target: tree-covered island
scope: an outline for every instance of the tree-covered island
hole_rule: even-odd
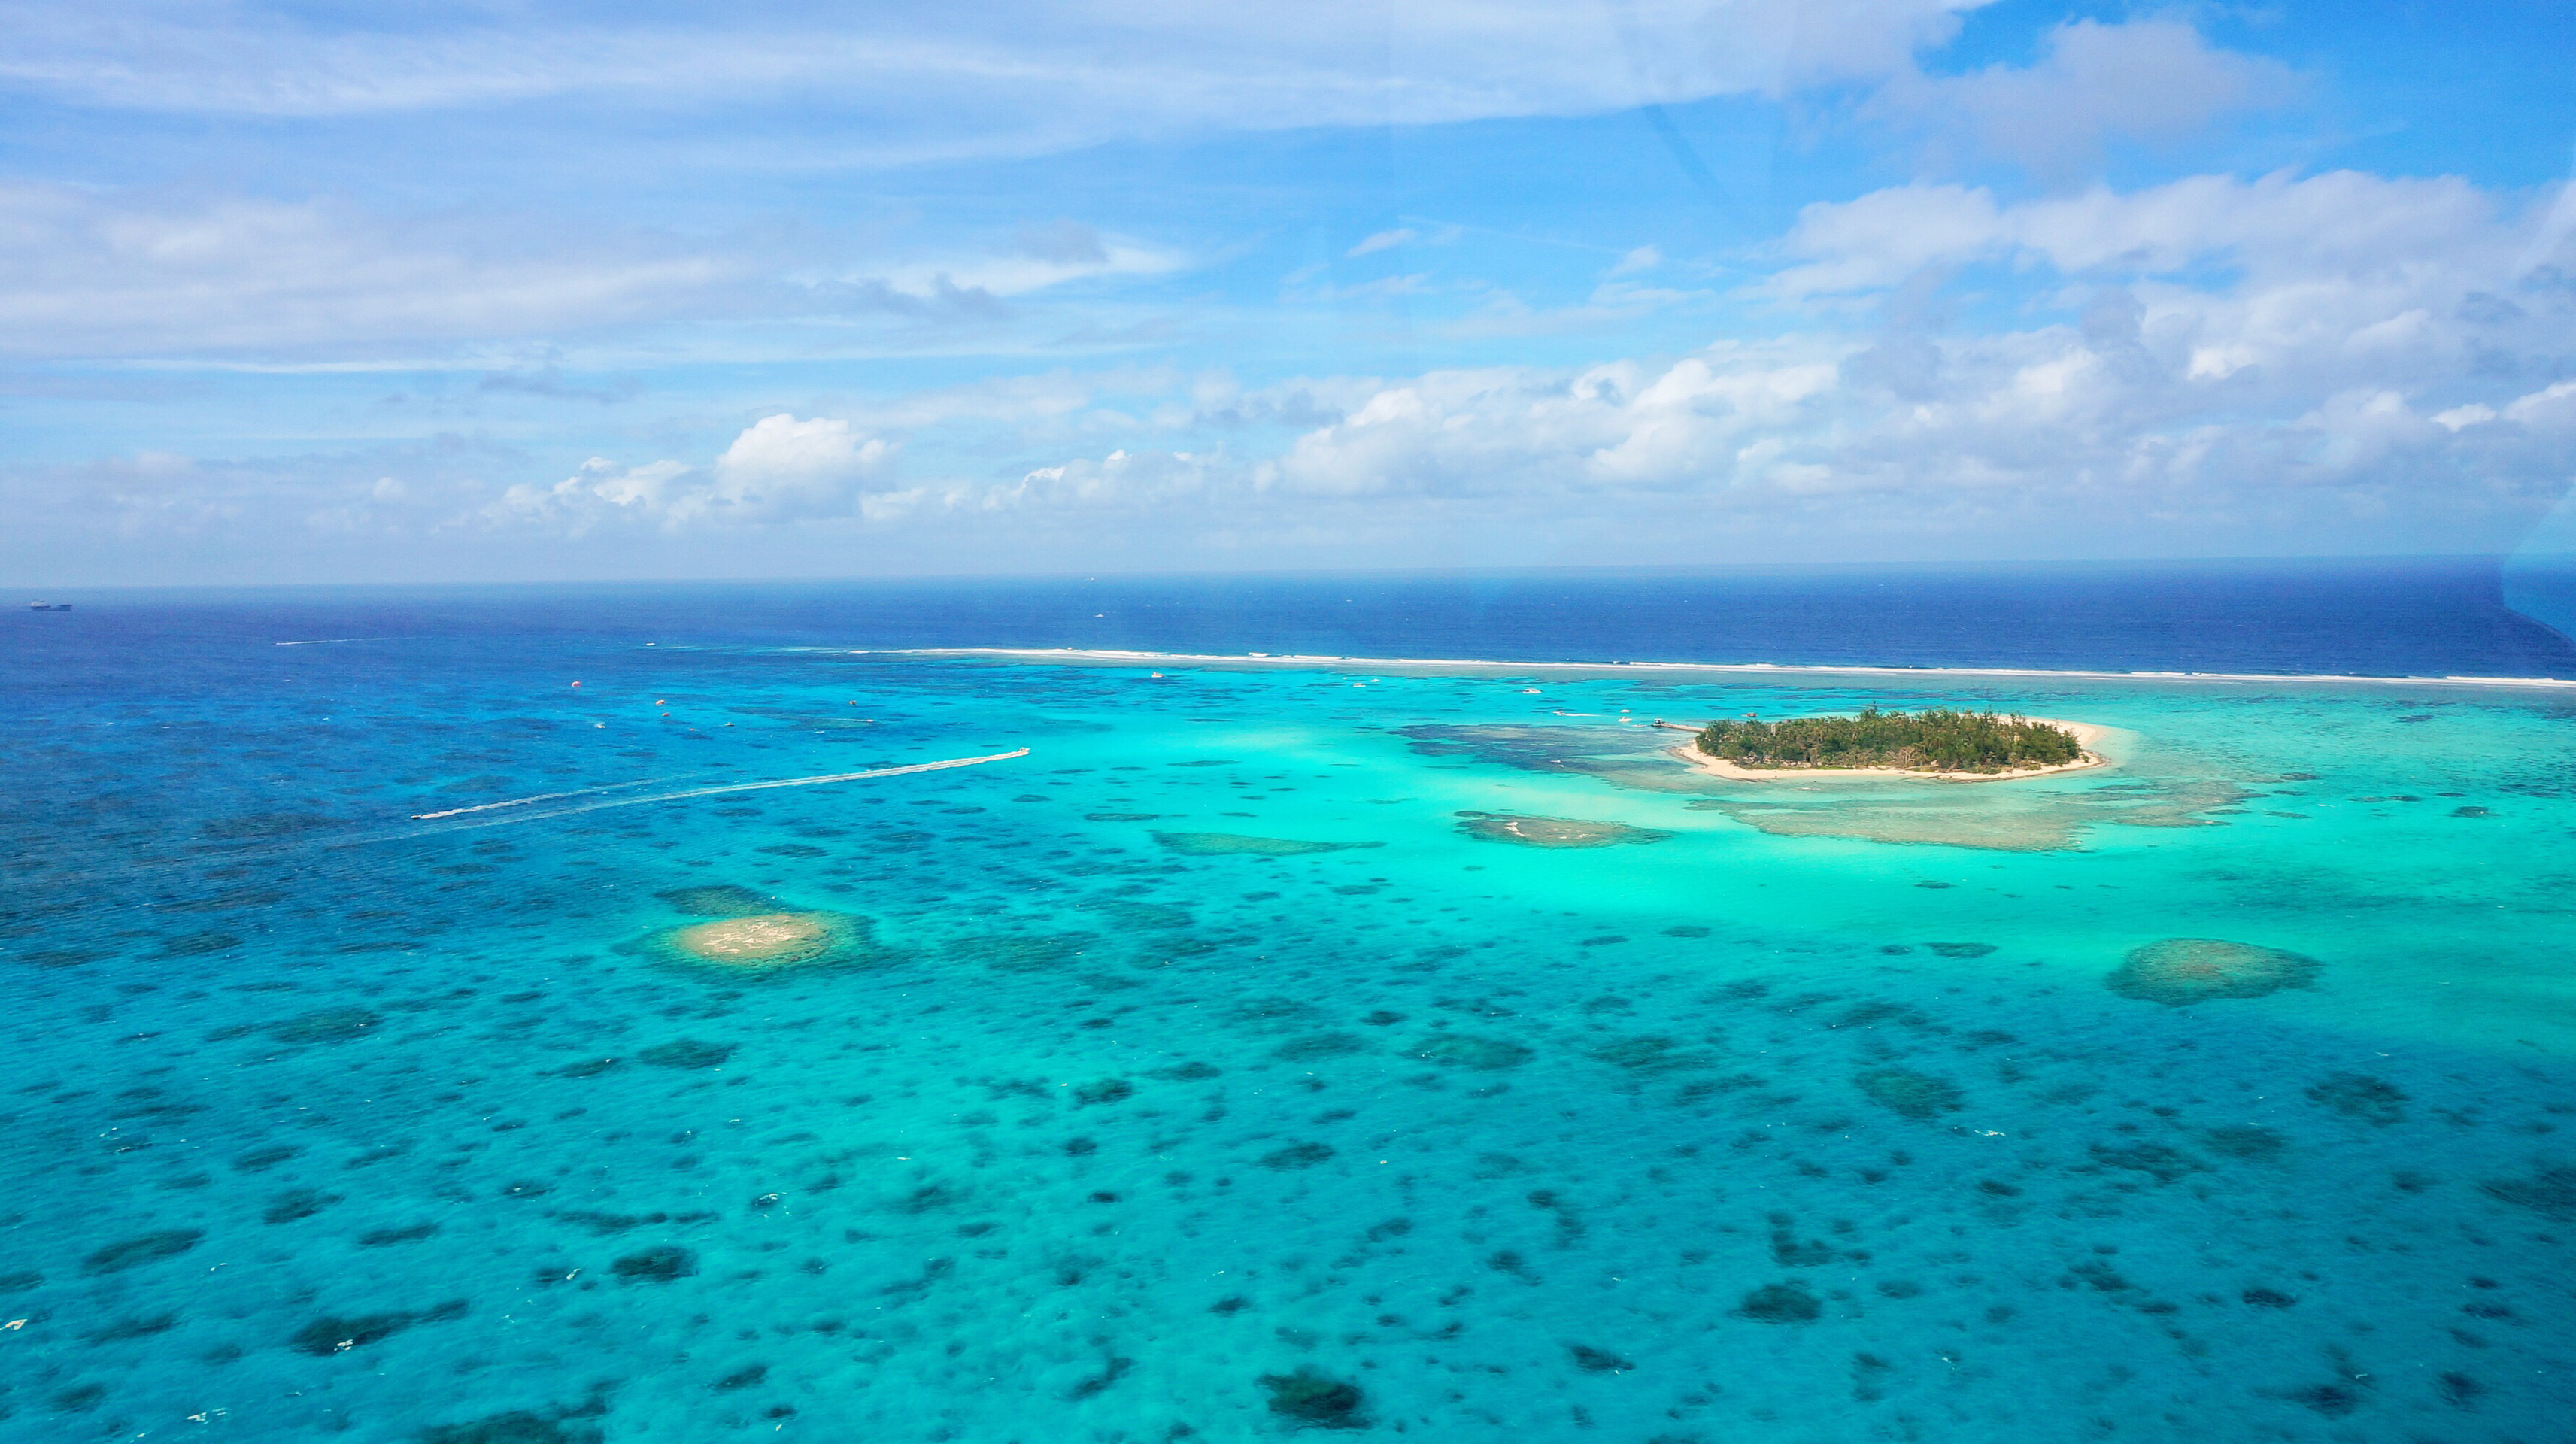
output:
[[[1755,719],[1713,721],[1698,733],[1694,745],[1702,753],[1748,769],[1846,769],[1883,768],[1935,772],[1997,774],[2070,765],[2086,759],[2078,736],[2064,727],[2023,717],[1932,708],[1914,714],[1868,707],[1855,716],[1824,716],[1765,722]]]

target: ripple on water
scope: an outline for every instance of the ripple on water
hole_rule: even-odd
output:
[[[1298,856],[1384,846],[1379,842],[1341,843],[1285,839],[1215,832],[1170,832],[1157,830],[1152,833],[1154,840],[1168,850],[1187,856],[1212,856],[1243,855],[1273,857]]]

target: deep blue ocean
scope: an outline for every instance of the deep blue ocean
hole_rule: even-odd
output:
[[[2576,686],[2564,574],[2453,559],[2161,566],[72,593],[73,612],[0,612],[6,1196],[0,1199],[0,1436],[602,1444],[606,1441],[1745,1440],[2571,1440],[2576,1402]],[[1712,776],[1673,756],[1673,723],[1869,706],[1994,708],[2097,726],[2103,767],[2005,782]]]

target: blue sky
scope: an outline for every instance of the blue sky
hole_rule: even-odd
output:
[[[2551,516],[2576,476],[2575,16],[2564,5],[2129,7],[1907,0],[1307,5],[1274,17],[1214,5],[566,7],[497,3],[7,5],[0,128],[0,574],[27,583],[474,579],[2508,551],[2576,532]]]

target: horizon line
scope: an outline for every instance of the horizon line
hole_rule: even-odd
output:
[[[2576,548],[2563,551],[2487,551],[2222,554],[2137,557],[2035,557],[1897,561],[1807,561],[1495,563],[1400,567],[1259,567],[1228,570],[1075,568],[982,572],[947,571],[761,576],[562,577],[502,579],[137,582],[0,583],[26,591],[109,592],[297,591],[332,589],[390,591],[406,589],[841,584],[924,582],[980,582],[1327,577],[1394,577],[1608,573],[1688,574],[1821,572],[1897,574],[2019,568],[2191,567],[2248,564],[2321,564],[2387,562],[2452,562],[2503,565],[2516,560],[2576,565]]]

